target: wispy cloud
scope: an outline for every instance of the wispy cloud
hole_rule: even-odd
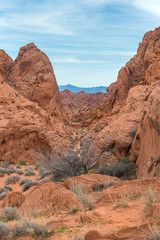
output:
[[[160,0],[66,0],[13,0],[1,1],[0,8],[0,48],[4,48],[11,57],[15,57],[20,47],[30,42],[33,42],[48,55],[52,62],[57,76],[58,81],[69,82],[77,79],[82,82],[94,85],[98,83],[101,85],[109,85],[105,81],[111,82],[116,80],[117,74],[119,70],[135,53],[139,42],[146,31],[158,26],[160,17]]]

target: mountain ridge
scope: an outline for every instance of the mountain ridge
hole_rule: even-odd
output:
[[[59,85],[59,91],[61,92],[67,89],[74,93],[79,93],[77,92],[84,91],[86,93],[95,93],[99,92],[106,93],[106,88],[108,87],[104,86],[90,87],[79,87],[69,84],[65,85]]]

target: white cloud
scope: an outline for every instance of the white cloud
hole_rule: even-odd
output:
[[[93,60],[95,59],[91,60],[93,59],[89,60],[86,60],[74,58],[54,58],[56,59],[52,59],[53,63],[87,63],[85,64],[89,63],[87,64],[94,63],[104,63],[108,61],[98,60]]]
[[[133,0],[132,3],[132,5],[142,10],[143,10],[147,11],[156,16],[160,18],[160,0]]]

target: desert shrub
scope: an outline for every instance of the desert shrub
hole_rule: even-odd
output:
[[[150,188],[149,190],[145,192],[143,196],[144,196],[145,204],[145,211],[148,213],[153,203],[158,202],[156,201],[160,201],[160,195],[159,193],[154,191]]]
[[[28,232],[27,233],[28,223],[24,221],[23,221],[16,223],[11,229],[13,239],[14,238],[16,238],[27,234]]]
[[[49,175],[52,173],[51,171],[45,168],[41,168],[39,172],[40,179],[39,177],[40,180]]]
[[[29,166],[27,167],[26,167],[24,171],[26,172],[30,170],[34,171],[32,170],[34,169],[30,166]]]
[[[30,222],[28,225],[29,228],[33,229],[33,233],[37,236],[46,237],[50,236],[53,234],[53,230],[52,232],[48,232],[47,228],[46,230],[46,225],[44,225],[36,223]]]
[[[2,173],[0,173],[0,177],[3,177],[5,175]]]
[[[7,235],[8,235],[10,230],[9,229],[3,222],[0,222],[0,239],[3,239],[1,240],[6,239]]]
[[[160,227],[158,226],[154,223],[153,225],[148,224],[148,226],[149,230],[145,231],[147,230],[140,229],[140,231],[142,231],[145,235],[144,239],[147,240],[160,240]]]
[[[10,174],[10,171],[8,169],[4,168],[0,168],[0,174],[2,174],[2,175],[6,173],[9,174]]]
[[[4,187],[0,187],[0,195],[3,191],[4,193]]]
[[[71,183],[69,187],[72,192],[76,194],[82,203],[83,203],[84,207],[90,210],[94,209],[93,208],[93,199],[91,195],[92,194],[90,194],[86,191],[82,185],[75,183]]]
[[[105,182],[92,187],[93,191],[98,191],[99,192],[104,190],[110,187],[111,186],[113,186],[117,184],[116,182],[112,180],[109,180]]]
[[[92,169],[88,171],[88,173],[92,173],[97,174],[98,173],[98,169]]]
[[[28,182],[32,182],[33,181],[29,178],[24,178],[19,181],[19,185],[21,186]]]
[[[23,160],[19,161],[19,165],[27,165],[26,161],[21,161]]]
[[[9,165],[10,164],[5,161],[4,161],[0,163],[0,166],[4,168],[7,168]]]
[[[88,173],[88,170],[99,167],[97,166],[98,164],[99,158],[95,157],[94,151],[91,148],[92,143],[91,139],[87,138],[86,137],[83,141],[84,145],[81,147],[79,151],[74,151],[70,150],[62,153],[64,154],[60,157],[56,150],[53,148],[49,153],[46,148],[38,152],[37,153],[37,160],[41,165],[42,166],[47,169],[51,172],[54,178],[54,181],[63,181],[69,177],[78,176],[82,174]]]
[[[126,158],[125,158],[123,159],[122,160],[122,161],[114,163],[113,163],[109,166],[104,166],[99,169],[99,173],[105,175],[115,176],[123,179],[130,179],[130,177],[135,175],[136,171],[136,169],[134,163],[130,162],[130,160]]]
[[[4,191],[13,191],[13,188],[12,187],[7,185],[7,186],[4,187]]]
[[[39,224],[37,223],[23,221],[18,223],[13,226],[11,231],[12,233],[12,237],[17,238],[17,237],[29,234],[33,235],[33,234],[38,237],[43,237],[43,238],[51,236],[53,233],[53,231],[49,232],[46,228],[46,225]]]
[[[38,183],[48,182],[46,181],[51,181],[51,179],[47,178],[43,179]]]
[[[4,207],[6,208],[2,208],[0,211],[0,219],[4,221],[10,221],[18,218],[17,209],[17,207]]]
[[[21,166],[19,165],[16,166],[17,169],[21,169]]]
[[[14,175],[9,177],[5,180],[5,185],[12,184],[14,184],[20,180],[20,177],[18,175]]]
[[[4,199],[7,195],[7,194],[8,193],[4,192],[0,194],[0,200]]]
[[[15,173],[15,170],[13,166],[12,165],[8,167],[8,170],[10,174]]]
[[[16,174],[21,175],[24,173],[22,170],[16,170],[18,169],[15,170]]]
[[[29,181],[31,182],[28,182],[24,184],[23,183],[22,192],[25,192],[27,190],[32,186],[38,185],[38,182],[34,181]]]
[[[24,175],[27,176],[33,176],[34,175],[35,176],[36,175],[34,171],[30,169],[26,171]]]

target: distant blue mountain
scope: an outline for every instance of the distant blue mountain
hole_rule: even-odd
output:
[[[106,86],[92,87],[85,88],[81,87],[78,87],[73,85],[67,84],[69,85],[60,85],[59,88],[60,92],[61,92],[67,89],[74,93],[79,93],[77,92],[84,91],[86,93],[95,93],[99,92],[106,93],[106,88],[107,88]]]

